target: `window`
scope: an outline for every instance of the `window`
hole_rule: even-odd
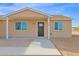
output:
[[[63,30],[63,23],[61,22],[55,22],[55,30]]]
[[[16,25],[16,30],[21,30],[21,22],[17,22]]]
[[[28,26],[29,26],[27,22],[16,22],[16,30],[28,30]]]
[[[24,22],[21,23],[22,30],[28,30],[28,23]]]

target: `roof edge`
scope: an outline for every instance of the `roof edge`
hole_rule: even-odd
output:
[[[5,17],[7,17],[14,14],[21,12],[25,10],[29,10],[28,9],[38,13],[43,15],[50,16],[50,15],[41,11],[36,10],[28,7],[24,8],[23,8],[16,11],[14,11],[5,15],[8,15]]]
[[[68,17],[70,16],[60,15],[52,15],[49,17],[58,16],[63,16],[68,18],[72,20],[74,18]]]

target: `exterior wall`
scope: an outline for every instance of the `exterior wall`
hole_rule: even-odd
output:
[[[48,33],[47,35],[48,31],[48,30],[47,26],[48,28],[47,20],[47,16],[36,12],[31,10],[25,10],[11,15],[9,17],[9,37],[38,37],[38,22],[44,22],[44,34],[45,36],[43,37],[47,37]],[[30,23],[29,24],[29,29],[24,31],[20,31],[15,29],[15,23],[17,22],[21,22],[22,21]]]
[[[1,38],[6,36],[6,21],[4,20],[0,20],[0,36]]]
[[[63,22],[63,30],[55,30],[54,27],[55,27],[54,23],[58,21],[57,20],[55,21],[56,20],[51,20],[50,26],[51,30],[50,28],[51,33],[49,34],[51,34],[51,38],[54,38],[52,37],[57,38],[68,38],[72,37],[72,25],[71,22],[72,24],[71,20],[65,20],[61,21]]]
[[[20,37],[24,37],[22,38],[27,37],[29,38],[30,37],[34,38],[33,37],[35,38],[38,37],[38,22],[44,22],[44,37],[47,38],[48,38],[48,16],[41,14],[31,10],[24,10],[24,11],[13,14],[9,16],[9,20],[8,23],[9,21],[8,27],[8,31],[9,37],[13,38]],[[72,21],[68,18],[66,17],[61,19],[60,20],[61,16],[57,16],[55,21],[51,16],[50,21],[50,34],[51,38],[55,38],[53,37],[58,38],[68,38],[72,37]],[[15,24],[17,23],[15,22],[28,22],[29,23],[29,27],[28,30],[16,30]],[[6,35],[6,22],[4,19],[3,21],[1,17],[0,19],[0,37],[5,37]],[[53,29],[55,28],[55,22],[58,22],[59,21],[63,22],[63,30],[57,30]]]
[[[19,37],[38,37],[38,22],[44,22],[44,34],[45,36],[43,37],[47,37],[47,32],[48,34],[47,27],[47,19],[10,19],[9,22],[9,37],[14,37],[12,38]],[[20,31],[22,30],[16,30],[15,27],[15,23],[18,22],[22,22],[20,21],[28,22],[29,23],[29,27],[28,30]]]

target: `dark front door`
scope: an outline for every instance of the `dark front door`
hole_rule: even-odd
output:
[[[44,36],[44,22],[38,22],[38,36]]]

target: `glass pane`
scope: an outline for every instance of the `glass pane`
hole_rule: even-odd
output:
[[[58,30],[62,30],[63,27],[62,24],[63,26],[62,22],[58,22]]]
[[[27,30],[27,28],[26,27],[22,27],[22,30]]]
[[[26,22],[21,22],[21,26],[24,27],[26,27]]]
[[[22,30],[27,30],[28,28],[28,23],[26,22],[22,22],[21,25],[22,26]]]
[[[63,25],[62,22],[55,22],[55,30],[62,30],[63,29]]]
[[[21,30],[21,22],[17,22],[16,25],[16,30]]]
[[[58,24],[59,23],[55,22],[55,30],[58,30]]]
[[[43,27],[43,24],[41,23],[38,25],[41,27]]]

